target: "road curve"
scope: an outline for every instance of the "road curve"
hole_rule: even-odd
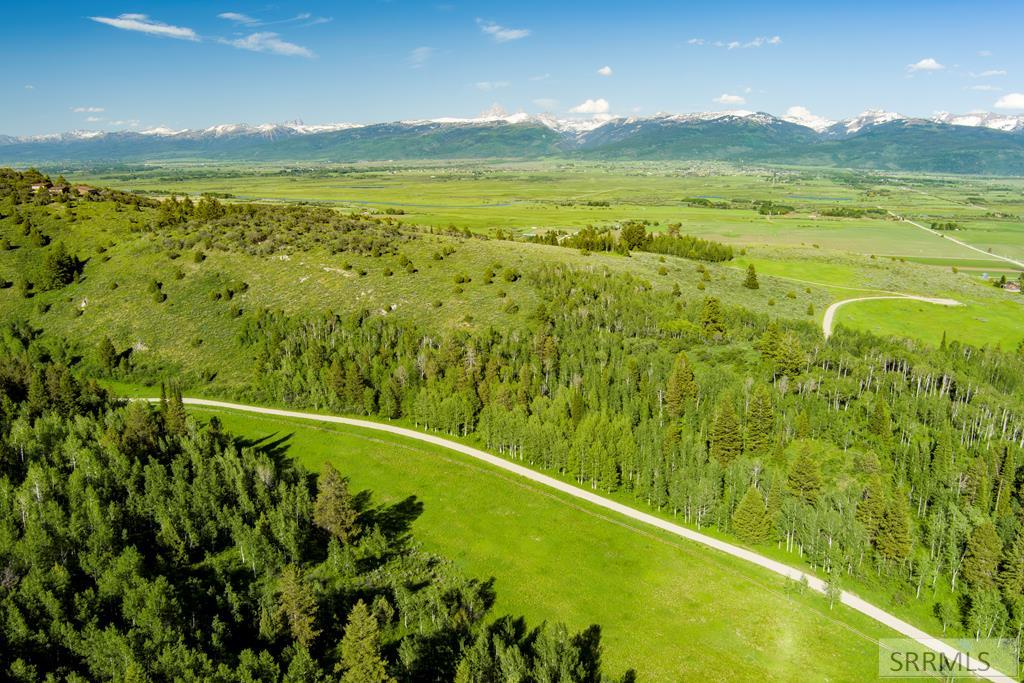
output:
[[[432,444],[461,453],[532,481],[632,519],[748,562],[795,581],[805,580],[810,588],[820,593],[825,593],[826,583],[819,578],[746,549],[667,521],[475,448],[433,435],[394,425],[358,419],[285,410],[196,398],[183,398],[184,403],[195,406],[227,409],[282,417],[347,425],[390,433]],[[842,591],[840,597],[841,603],[909,638],[952,659],[961,654],[955,648],[937,641],[923,631],[847,591]],[[1015,679],[993,670],[982,676],[986,680],[1007,683]],[[160,399],[145,399],[155,403]]]
[[[822,322],[822,327],[824,335],[826,339],[832,335],[833,329],[833,322],[836,311],[841,307],[847,304],[862,301],[892,299],[902,299],[919,301],[946,306],[959,306],[964,305],[960,302],[953,299],[918,296],[919,295],[898,294],[896,295],[870,296],[847,299],[836,302],[830,305],[825,312]]]

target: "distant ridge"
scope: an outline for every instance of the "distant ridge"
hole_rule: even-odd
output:
[[[96,163],[189,158],[232,161],[347,161],[479,158],[532,158],[560,156],[614,160],[683,159],[798,164],[911,171],[1024,175],[1024,117],[980,112],[957,115],[941,113],[929,118],[914,118],[872,109],[842,121],[831,121],[794,106],[785,116],[742,110],[629,117],[559,118],[546,114],[507,113],[496,108],[471,118],[443,118],[366,124],[342,123],[312,125],[296,122],[257,125],[226,124],[200,129],[175,130],[164,127],[133,131],[81,131],[39,136],[0,136],[0,161],[10,163]]]

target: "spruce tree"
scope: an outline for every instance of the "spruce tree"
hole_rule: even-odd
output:
[[[884,441],[890,437],[892,432],[892,423],[890,410],[888,404],[883,397],[877,396],[874,402],[869,424],[870,431]]]
[[[746,421],[746,452],[753,454],[764,454],[771,445],[774,428],[774,415],[770,391],[768,386],[760,383],[753,391],[748,409]]]
[[[701,328],[705,336],[712,338],[717,338],[725,335],[725,329],[724,316],[720,302],[717,298],[711,297],[707,297],[704,301],[701,312],[700,323]]]
[[[822,480],[819,465],[807,448],[802,448],[789,469],[787,481],[789,488],[793,494],[807,503],[812,503],[816,501],[819,495],[822,484]]]
[[[737,458],[742,452],[742,440],[739,422],[731,395],[726,394],[719,402],[712,426],[711,433],[711,455],[723,465],[727,465]]]
[[[687,405],[696,398],[698,389],[693,371],[684,352],[680,353],[676,359],[667,381],[665,395],[666,407],[669,417],[675,419],[681,417]]]
[[[857,506],[855,517],[868,534],[868,538],[873,541],[876,539],[886,511],[886,501],[880,476],[872,476],[866,487],[863,495]]]
[[[309,587],[304,582],[300,568],[293,564],[289,564],[284,568],[278,581],[278,615],[286,620],[291,634],[294,640],[303,647],[308,646],[320,632],[314,627],[317,602]]]
[[[734,530],[738,537],[749,543],[754,544],[764,543],[770,540],[771,526],[766,506],[761,494],[755,486],[751,485],[741,500],[733,514],[732,521]]]
[[[317,480],[318,493],[314,505],[313,522],[344,543],[348,543],[359,533],[358,518],[359,513],[356,507],[353,497],[349,491],[347,482],[330,463],[326,463]]]
[[[106,372],[110,372],[116,367],[118,356],[115,348],[109,337],[105,336],[100,342],[98,348],[98,358],[100,365]]]
[[[1002,544],[994,525],[989,521],[976,526],[968,539],[967,550],[963,565],[963,571],[964,577],[973,590],[979,591],[994,588],[998,577],[997,573],[998,565],[1002,552]]]
[[[746,273],[746,277],[743,283],[743,287],[753,290],[759,289],[759,284],[756,273],[755,268],[753,264],[749,264]]]
[[[387,673],[386,664],[381,654],[379,625],[364,601],[360,599],[350,612],[339,649],[341,657],[336,670],[343,673],[341,679],[342,683],[390,683],[395,680]]]
[[[901,562],[909,557],[912,545],[909,524],[909,516],[904,494],[898,493],[891,499],[880,522],[876,539],[876,547],[881,558],[888,561]]]
[[[1014,541],[1003,557],[1002,565],[999,575],[999,583],[1005,598],[1010,603],[1024,596],[1024,528],[1019,528]]]

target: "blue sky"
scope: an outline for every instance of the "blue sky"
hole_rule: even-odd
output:
[[[1024,2],[823,2],[587,2],[340,2],[266,3],[202,1],[169,3],[128,0],[121,2],[62,3],[54,9],[22,2],[5,7],[0,36],[10,64],[0,75],[0,134],[37,134],[75,129],[180,128],[237,122],[260,123],[301,119],[307,123],[384,121],[445,116],[472,116],[496,103],[508,111],[551,112],[561,116],[749,109],[781,114],[794,105],[836,120],[876,107],[911,115],[980,110],[1024,114],[1024,50],[1020,47]]]

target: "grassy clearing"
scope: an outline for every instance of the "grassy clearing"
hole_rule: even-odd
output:
[[[523,614],[531,620],[564,620],[573,628],[600,622],[603,627],[605,658],[614,673],[635,667],[643,680],[713,679],[718,680],[800,680],[812,669],[820,680],[863,680],[874,678],[877,665],[875,639],[889,636],[886,630],[860,615],[838,607],[830,611],[823,597],[789,591],[782,580],[738,561],[629,522],[448,451],[403,438],[355,428],[223,411],[191,410],[202,418],[215,412],[229,430],[269,443],[285,438],[291,454],[313,470],[329,460],[350,477],[355,490],[371,489],[378,500],[394,502],[415,494],[425,507],[413,530],[428,549],[446,554],[473,576],[495,576],[499,601],[495,613]]]

